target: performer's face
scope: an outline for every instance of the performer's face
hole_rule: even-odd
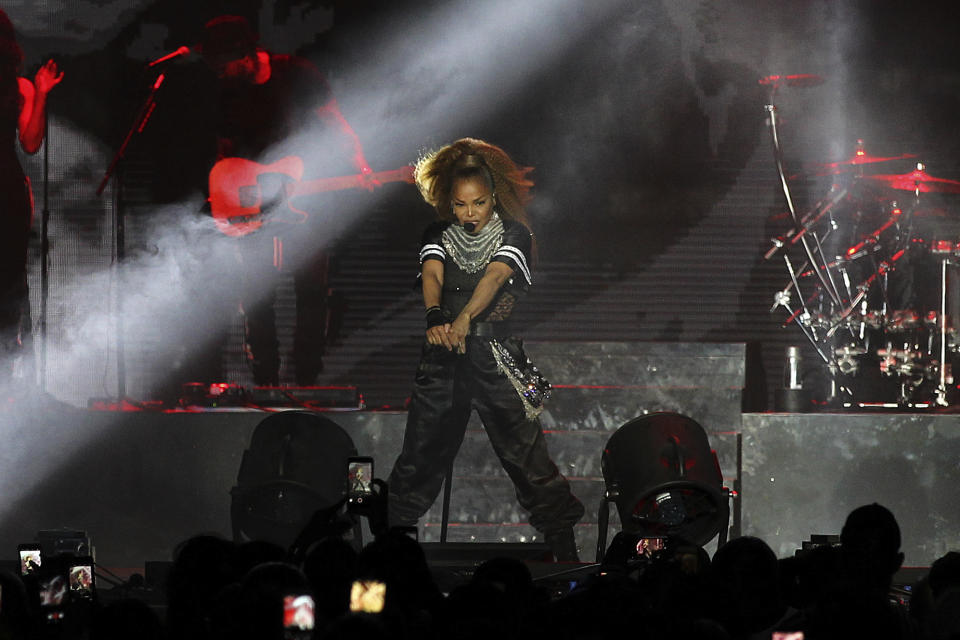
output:
[[[459,179],[454,182],[451,194],[454,214],[461,225],[469,222],[475,224],[474,233],[479,232],[489,221],[492,215],[495,201],[492,190],[484,179],[477,177]]]

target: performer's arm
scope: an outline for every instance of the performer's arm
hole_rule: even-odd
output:
[[[366,159],[358,136],[342,114],[335,99],[331,98],[326,104],[315,111],[327,127],[339,134],[345,145],[350,148],[351,158],[358,171],[366,176],[373,172]]]
[[[444,266],[443,261],[430,259],[423,262],[421,269],[422,290],[425,309],[440,306],[442,299],[442,293]],[[429,327],[426,332],[426,337],[429,344],[442,345],[450,351],[454,345],[449,336],[450,323]]]
[[[28,153],[37,153],[43,141],[46,121],[46,102],[49,91],[63,79],[63,73],[58,71],[57,65],[53,60],[49,60],[45,65],[38,70],[34,83],[24,78],[18,78],[23,104],[18,122],[19,138],[22,148]]]
[[[473,294],[459,315],[450,326],[448,339],[462,354],[465,350],[465,338],[469,331],[471,320],[488,307],[504,284],[514,273],[513,268],[502,262],[495,261],[488,265],[482,278],[474,290]]]

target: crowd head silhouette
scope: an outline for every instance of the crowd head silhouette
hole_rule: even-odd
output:
[[[401,530],[385,530],[361,548],[335,529],[294,553],[264,541],[235,542],[211,535],[199,535],[178,544],[161,599],[132,582],[99,592],[98,600],[66,604],[57,620],[51,620],[41,602],[37,576],[0,572],[0,638],[155,639],[307,640],[311,638],[363,640],[430,638],[477,639],[539,638],[562,640],[612,638],[734,640],[888,638],[895,640],[947,640],[960,637],[960,552],[950,552],[938,559],[916,585],[894,584],[903,559],[899,526],[891,510],[873,503],[851,511],[835,544],[800,550],[793,556],[780,559],[762,539],[748,536],[734,538],[719,547],[712,557],[699,545],[669,537],[661,549],[629,559],[618,549],[606,562],[580,566],[560,590],[555,574],[550,583],[534,579],[530,566],[513,557],[493,557],[463,573],[459,582],[440,590],[421,544]]]

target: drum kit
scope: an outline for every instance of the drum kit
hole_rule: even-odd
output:
[[[774,96],[780,87],[812,87],[824,81],[818,76],[805,74],[792,76],[769,76],[759,81],[770,89],[766,108],[779,180],[788,207],[789,225],[782,235],[772,238],[765,259],[782,259],[788,275],[787,285],[775,293],[771,313],[781,308],[787,314],[783,326],[796,325],[821,361],[824,384],[820,399],[827,406],[842,408],[871,408],[928,409],[947,407],[959,400],[952,373],[953,360],[960,359],[960,211],[960,181],[933,176],[914,154],[872,156],[859,139],[852,155],[841,161],[813,165],[804,172],[804,177],[830,177],[828,193],[805,212],[795,209],[790,177],[785,174]],[[915,168],[903,173],[873,173],[909,161]]]

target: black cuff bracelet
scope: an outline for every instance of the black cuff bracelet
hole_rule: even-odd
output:
[[[437,326],[442,326],[448,322],[446,315],[440,306],[433,306],[426,310],[426,321],[427,329]]]

